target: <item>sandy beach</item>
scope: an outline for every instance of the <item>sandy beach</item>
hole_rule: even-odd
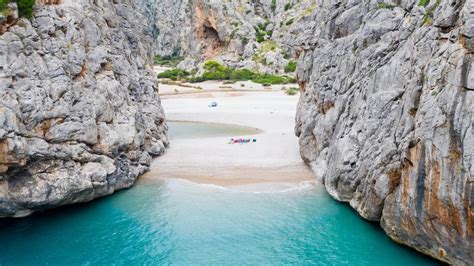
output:
[[[302,161],[299,154],[298,141],[294,134],[294,118],[299,95],[289,96],[283,91],[290,85],[280,85],[265,88],[261,85],[250,82],[240,82],[233,84],[224,84],[220,82],[205,82],[190,85],[201,88],[196,89],[174,85],[160,84],[160,92],[167,119],[171,121],[187,121],[203,123],[217,123],[242,126],[259,129],[253,134],[197,138],[175,138],[171,135],[171,145],[166,154],[156,159],[152,165],[151,170],[143,178],[152,178],[165,179],[169,178],[184,179],[197,183],[215,185],[237,189],[254,190],[281,190],[290,189],[315,180],[310,170]],[[231,137],[238,138],[255,138],[258,142],[246,144],[228,144]],[[215,101],[219,105],[214,108],[208,107],[209,103]]]

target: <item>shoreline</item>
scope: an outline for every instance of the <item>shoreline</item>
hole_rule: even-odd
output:
[[[207,167],[197,168],[190,165],[169,166],[160,165],[165,169],[154,168],[140,177],[143,179],[154,179],[158,176],[162,180],[171,179],[183,179],[202,184],[213,184],[222,186],[226,186],[268,183],[299,183],[307,181],[316,181],[316,179],[306,178],[312,174],[311,170],[303,165],[287,165],[272,167],[249,167],[245,168],[237,166],[227,167],[217,167],[211,168]]]
[[[196,93],[179,92],[168,95],[173,88],[168,85],[160,84],[160,94],[167,119],[169,122],[219,126],[246,128],[256,131],[250,134],[217,136],[194,138],[191,131],[188,138],[174,138],[170,136],[171,141],[170,146],[165,154],[154,160],[149,171],[140,178],[147,180],[161,180],[180,179],[204,185],[212,185],[228,188],[238,188],[247,191],[259,190],[268,191],[276,191],[300,186],[303,182],[317,182],[310,168],[304,164],[299,154],[298,138],[294,134],[294,118],[296,111],[298,96],[289,96],[280,88],[292,85],[277,85],[269,89],[251,82],[245,82],[247,87],[253,86],[261,88],[246,92],[245,88],[232,90],[212,91],[215,86],[225,85],[223,82],[205,82],[199,85],[204,87]],[[228,144],[230,138],[249,137],[258,139],[256,143],[244,144]],[[207,107],[210,101],[216,101],[219,105],[214,108]],[[231,85],[241,88],[240,84],[236,83]]]
[[[254,127],[249,126],[232,124],[222,123],[204,122],[200,121],[184,120],[176,120],[168,119],[167,122],[178,123],[183,123],[198,124],[205,125],[205,124],[221,126],[236,127],[243,129],[255,130],[256,133],[251,135],[256,135],[265,133],[265,131],[261,129]]]

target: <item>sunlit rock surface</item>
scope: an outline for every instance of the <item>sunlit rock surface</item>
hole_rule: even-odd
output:
[[[322,1],[313,14],[298,24],[301,34],[294,41],[301,51],[298,74],[302,93],[298,109],[296,131],[300,139],[301,154],[334,198],[347,202],[366,219],[380,221],[387,234],[396,241],[410,246],[439,259],[456,264],[471,264],[474,260],[473,228],[474,142],[473,116],[474,106],[474,51],[473,47],[474,27],[474,1],[428,1],[426,6],[419,5],[418,1],[354,1],[343,4],[339,1]]]
[[[22,19],[0,36],[0,217],[11,216],[25,216],[34,211],[72,203],[88,201],[131,186],[139,175],[147,170],[153,156],[160,155],[168,144],[163,112],[158,94],[158,85],[151,72],[151,35],[148,28],[143,26],[143,19],[131,1],[65,1],[59,4],[42,2],[36,9],[34,18],[30,21]]]

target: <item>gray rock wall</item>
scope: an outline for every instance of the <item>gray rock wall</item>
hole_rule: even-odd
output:
[[[152,42],[150,30],[143,24],[143,19],[131,1],[82,0],[78,1],[67,1],[58,6],[38,6],[32,21],[20,20],[0,37],[0,217],[28,215],[32,212],[62,205],[88,201],[131,186],[139,175],[147,170],[153,156],[160,155],[168,144],[165,120],[158,93],[158,85],[151,71]]]
[[[419,1],[398,1],[321,1],[314,13],[298,24],[293,30],[303,34],[286,42],[300,47],[299,76],[302,94],[298,108],[296,132],[300,139],[301,155],[335,199],[349,203],[363,218],[379,222],[392,239],[449,263],[469,265],[474,261],[473,227],[474,205],[474,45],[474,1],[428,1],[427,6],[420,6]]]
[[[156,55],[169,56],[184,53],[183,48],[183,43],[186,37],[184,32],[185,18],[191,15],[185,13],[189,0],[136,0],[137,4],[140,8],[146,20],[146,25],[151,29],[154,45],[153,50]]]
[[[232,0],[228,1],[214,0],[191,0],[187,1],[165,0],[137,0],[154,32],[155,44],[154,50],[157,55],[166,56],[173,55],[178,51],[188,59],[178,67],[190,70],[195,69],[203,62],[207,60],[217,60],[231,67],[255,69],[261,72],[282,74],[285,66],[294,56],[291,43],[284,43],[283,39],[294,25],[316,8],[316,0],[251,0]],[[263,41],[257,42],[257,31],[263,31],[259,26],[264,25],[265,36]]]

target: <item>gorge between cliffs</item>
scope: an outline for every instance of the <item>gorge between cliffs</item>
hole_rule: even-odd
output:
[[[430,0],[321,1],[317,0],[36,0],[0,0],[0,239],[0,265],[81,265],[150,264],[197,265],[286,264],[307,265],[435,265],[439,264],[470,265],[474,264],[474,1]]]

